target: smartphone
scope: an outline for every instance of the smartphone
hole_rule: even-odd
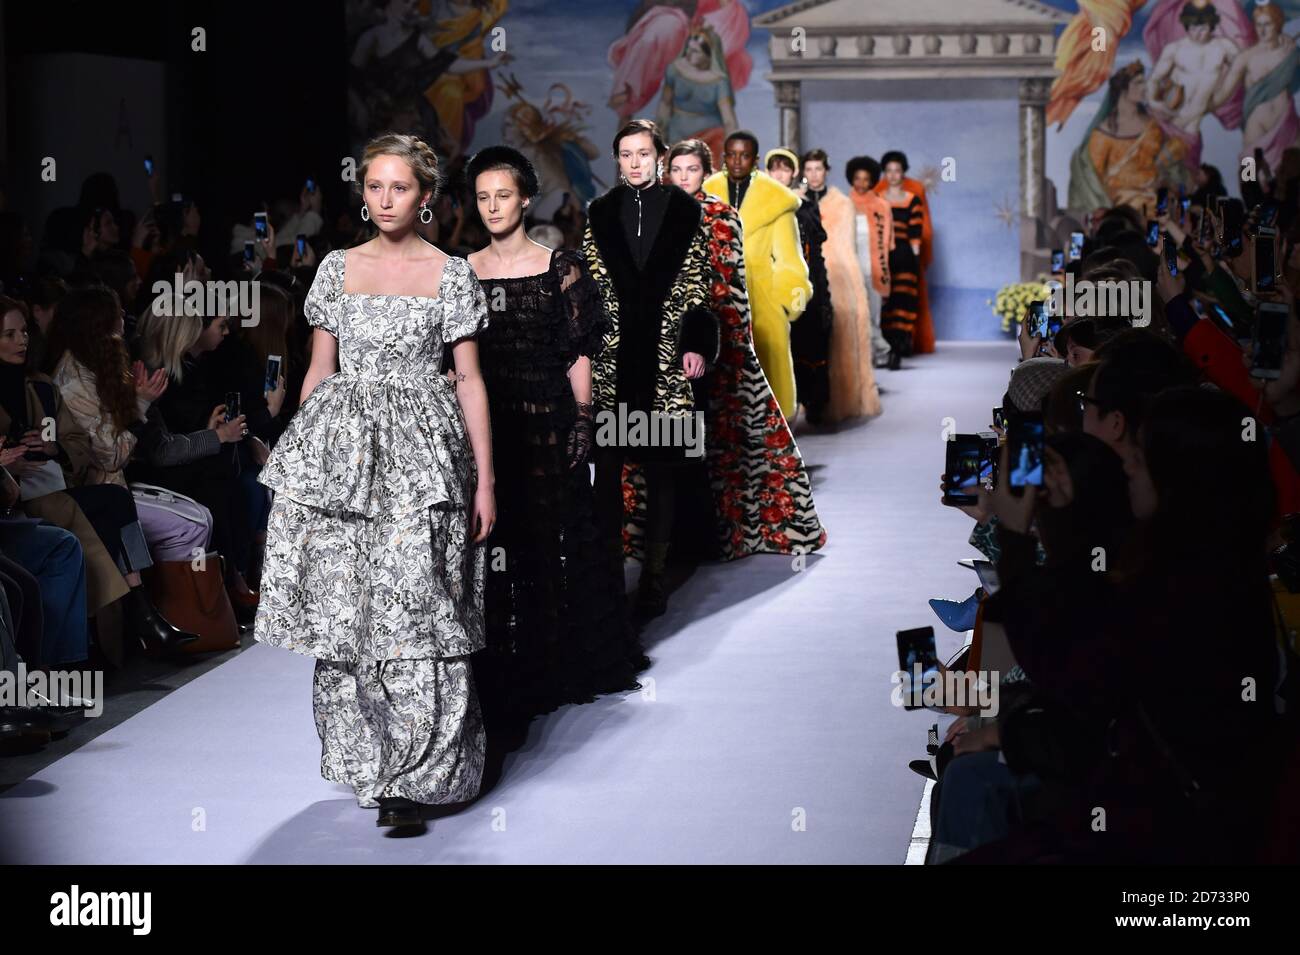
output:
[[[1277,290],[1276,259],[1277,229],[1272,227],[1260,227],[1253,245],[1253,253],[1254,263],[1253,267],[1254,289],[1255,294],[1271,294]]]
[[[316,190],[316,185],[313,178],[308,177],[305,182],[305,186],[306,190],[310,193],[314,193]]]
[[[254,243],[251,239],[244,242],[244,262],[252,262],[255,258],[255,252]]]
[[[1156,209],[1157,217],[1167,214],[1168,209],[1169,193],[1168,188],[1162,186],[1157,189]]]
[[[152,156],[150,154],[146,154],[143,159],[146,176],[150,177],[153,175],[154,165]]]
[[[1261,213],[1259,219],[1259,226],[1263,228],[1275,226],[1281,209],[1281,203],[1276,200],[1270,199],[1261,204]]]
[[[936,683],[939,677],[939,667],[933,627],[925,627],[897,632],[896,637],[900,672],[903,676],[901,684],[905,710],[923,708],[923,692],[926,685]]]
[[[992,409],[992,422],[996,428],[1004,432],[1006,429],[1006,417],[1003,407],[996,407]]]
[[[1025,320],[1028,324],[1028,333],[1031,337],[1042,338],[1046,336],[1047,324],[1048,317],[1046,313],[1047,302],[1043,301],[1030,303]]]
[[[306,246],[306,234],[297,234],[295,243],[297,255],[301,258],[305,256]]]
[[[264,239],[268,237],[268,227],[267,214],[263,212],[257,212],[254,216],[254,223],[255,233],[258,239]]]
[[[1057,315],[1053,313],[1047,316],[1046,332],[1045,338],[1049,340],[1054,340],[1063,327],[1064,321],[1063,316]]]
[[[175,203],[183,203],[183,195],[180,193],[173,193],[171,196],[171,201]]]
[[[1219,226],[1218,239],[1222,248],[1221,256],[1230,258],[1240,254],[1243,249],[1243,239],[1244,211],[1240,201],[1227,197],[1217,197],[1217,217]]]
[[[976,434],[955,434],[946,443],[946,454],[942,503],[948,506],[972,505],[978,502],[977,491],[983,479],[985,453],[983,440]]]
[[[1012,417],[1008,436],[1010,469],[1009,484],[1013,494],[1021,494],[1025,486],[1037,486],[1042,485],[1045,430],[1042,415],[1035,413],[1020,413]]]
[[[1198,236],[1198,243],[1203,246],[1208,246],[1211,239],[1211,215],[1207,207],[1202,207],[1199,216],[1197,228]]]
[[[266,367],[265,388],[266,391],[273,391],[277,386],[281,371],[282,359],[280,355],[268,355]]]
[[[1157,246],[1159,239],[1159,225],[1157,221],[1153,220],[1148,220],[1147,225],[1146,242],[1149,247],[1154,248]]]
[[[1169,232],[1164,232],[1162,245],[1165,265],[1168,269],[1171,276],[1178,276],[1178,269],[1177,246]]]
[[[1279,377],[1287,344],[1287,327],[1290,311],[1286,304],[1275,302],[1260,302],[1257,308],[1254,333],[1251,346],[1252,364],[1250,372],[1252,377],[1263,379],[1275,379]]]
[[[1059,273],[1064,271],[1065,263],[1065,252],[1061,249],[1053,249],[1051,252],[1051,273]]]
[[[240,393],[237,391],[227,392],[224,398],[224,403],[226,407],[224,415],[226,421],[230,421],[238,417],[240,413]]]
[[[1070,232],[1068,256],[1070,262],[1078,261],[1082,256],[1083,247],[1085,239],[1084,232]]]

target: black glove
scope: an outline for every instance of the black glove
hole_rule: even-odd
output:
[[[593,405],[589,403],[577,402],[577,416],[568,438],[567,447],[568,461],[570,469],[586,462],[590,455],[594,440],[594,426]]]

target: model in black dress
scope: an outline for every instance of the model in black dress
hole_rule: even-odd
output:
[[[486,647],[475,669],[488,726],[517,723],[570,702],[586,702],[601,693],[637,688],[636,674],[649,665],[627,616],[622,560],[612,560],[597,534],[588,461],[592,445],[589,359],[599,351],[606,323],[597,288],[578,253],[553,249],[545,271],[519,277],[490,278],[497,262],[485,252],[471,256],[494,320],[479,338],[480,362],[489,397],[498,522],[488,545],[488,571],[485,597]],[[472,159],[466,174],[481,198],[480,211],[496,244],[503,238],[510,249],[499,260],[527,262],[546,251],[521,234],[513,239],[501,229],[518,211],[510,207],[535,194],[528,160],[507,147],[489,147]]]

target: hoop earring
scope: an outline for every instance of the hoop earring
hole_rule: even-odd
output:
[[[420,209],[419,218],[422,223],[427,224],[433,220],[433,213],[427,206],[427,204],[422,204]]]
[[[619,183],[625,186],[629,185],[629,181],[625,174],[620,172],[619,177]]]
[[[368,207],[369,206],[363,203],[363,206],[360,214],[363,221],[369,221],[370,217]]]

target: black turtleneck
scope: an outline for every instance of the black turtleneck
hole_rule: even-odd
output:
[[[624,190],[620,211],[626,240],[638,269],[643,270],[663,220],[668,202],[668,190],[659,182],[652,182],[640,188],[629,186]]]
[[[728,185],[728,201],[733,209],[739,210],[748,187],[753,176],[748,176],[738,182],[734,180],[728,175],[727,181]]]
[[[827,194],[828,186],[824,185],[820,190],[814,189],[810,186],[806,190],[805,195],[815,206],[819,206],[821,199]]]

